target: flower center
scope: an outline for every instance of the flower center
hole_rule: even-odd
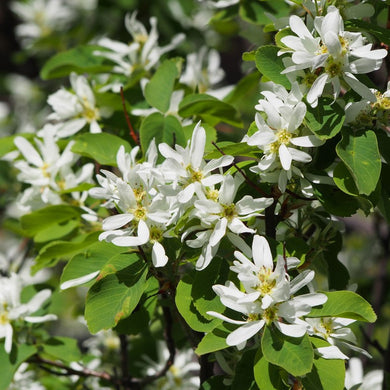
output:
[[[0,325],[5,325],[9,323],[10,322],[9,320],[9,316],[7,311],[5,310],[1,313],[0,314]]]
[[[335,77],[340,76],[338,75],[342,74],[343,65],[340,61],[336,60],[331,56],[329,56],[326,64],[325,69],[326,73],[328,73],[332,78]]]
[[[210,190],[212,189],[206,189],[206,197],[211,200],[216,201],[218,200],[219,195],[219,191],[216,189]]]
[[[230,221],[235,217],[237,216],[236,206],[233,204],[229,204],[231,205],[222,205],[223,209],[223,217],[225,217]]]
[[[159,228],[155,226],[151,226],[149,229],[150,239],[151,242],[160,242],[163,238],[163,231]]]
[[[147,213],[146,209],[142,206],[138,206],[136,209],[132,210],[132,212],[134,216],[137,221],[141,220],[145,220],[147,215]]]
[[[84,98],[83,96],[82,106],[83,104],[83,117],[88,121],[86,122],[90,123],[96,120],[100,119],[100,115],[99,111],[96,107],[92,107],[90,103],[85,96]]]
[[[276,284],[276,281],[272,275],[273,274],[272,270],[263,266],[260,270],[257,276],[260,282],[260,284],[256,286],[256,290],[260,292],[262,297],[270,293],[274,288]]]
[[[271,306],[273,307],[270,307],[265,310],[264,311],[262,317],[265,321],[267,325],[269,325],[276,320],[277,320],[278,316],[277,315],[277,307],[275,306]]]
[[[203,174],[202,172],[198,170],[194,170],[191,165],[186,168],[190,175],[189,181],[190,183],[197,182],[201,181],[203,178]]]
[[[289,144],[292,137],[292,134],[285,129],[280,129],[276,134],[277,140],[270,145],[270,152],[273,153],[273,154],[278,152],[279,148],[282,144],[287,145]]]

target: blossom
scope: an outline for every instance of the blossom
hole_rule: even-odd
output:
[[[161,154],[166,158],[161,167],[166,178],[167,182],[172,182],[175,186],[179,185],[179,192],[177,196],[179,202],[184,204],[190,201],[196,192],[203,192],[206,187],[211,186],[223,180],[223,174],[212,174],[212,171],[230,165],[233,161],[233,156],[222,156],[221,158],[210,160],[207,164],[203,158],[206,139],[206,133],[199,121],[193,131],[192,136],[185,149],[177,144],[175,150],[165,143],[160,144],[158,147]]]
[[[333,317],[324,317],[322,318],[306,318],[306,322],[309,324],[308,333],[320,337],[324,339],[331,344],[331,347],[318,348],[320,349],[318,351],[322,357],[330,359],[338,358],[339,359],[348,359],[348,357],[340,351],[340,348],[352,349],[352,350],[363,354],[369,357],[372,357],[365,350],[356,346],[357,342],[356,337],[352,331],[348,326],[356,321],[352,319]]]
[[[192,247],[198,247],[202,246],[202,252],[196,264],[197,269],[201,270],[207,267],[218,248],[221,239],[225,236],[228,231],[236,235],[244,233],[254,233],[254,230],[246,226],[244,222],[254,216],[261,215],[265,208],[271,205],[274,200],[267,198],[262,198],[254,199],[250,196],[246,195],[235,203],[234,201],[238,190],[243,181],[241,174],[234,176],[228,175],[224,176],[223,181],[219,190],[210,191],[205,195],[213,196],[209,194],[217,193],[211,199],[205,198],[194,201],[194,208],[190,214],[190,218],[197,218],[201,222],[200,226],[191,227],[191,230],[200,229],[201,231],[197,233],[197,238],[193,240],[188,240],[187,244]],[[203,229],[206,228],[208,232]],[[185,237],[186,233],[182,235]]]
[[[102,225],[104,232],[100,234],[99,239],[108,241],[118,246],[140,246],[148,243],[152,244],[152,259],[154,266],[159,267],[164,266],[168,260],[161,242],[167,229],[174,221],[174,210],[168,198],[157,189],[158,179],[162,177],[157,173],[155,166],[157,155],[157,150],[153,141],[147,152],[147,161],[138,165],[135,160],[139,148],[135,148],[127,155],[122,147],[118,150],[117,161],[122,177],[117,176],[109,171],[103,170],[105,177],[98,175],[98,180],[101,186],[90,190],[91,196],[109,200],[105,203],[105,207],[115,207],[119,213],[104,219]]]
[[[49,314],[42,316],[30,316],[40,309],[43,304],[50,297],[51,292],[48,288],[40,291],[27,303],[22,304],[20,298],[23,285],[22,281],[18,275],[14,273],[11,273],[10,277],[0,277],[0,338],[5,338],[5,343],[4,348],[7,353],[11,353],[13,334],[12,322],[20,320],[32,323],[39,323],[57,319],[55,315]]]
[[[297,36],[291,35],[281,38],[282,43],[289,48],[285,50],[292,53],[293,64],[281,73],[287,73],[301,69],[309,69],[316,77],[306,97],[309,104],[315,107],[318,103],[318,99],[322,94],[326,84],[332,83],[334,99],[338,96],[343,82],[367,100],[373,101],[374,97],[371,91],[354,76],[354,74],[368,73],[378,69],[387,53],[386,49],[371,50],[373,44],[366,44],[361,33],[344,31],[344,24],[338,9],[329,5],[326,16],[317,16],[314,21],[314,25],[317,35],[313,36],[300,17],[294,15],[290,17],[290,28]]]
[[[300,135],[301,131],[301,126],[306,113],[306,105],[301,101],[302,95],[297,83],[294,83],[289,94],[284,87],[277,85],[274,86],[274,91],[263,91],[264,99],[260,99],[256,109],[265,114],[265,120],[261,114],[256,112],[255,119],[257,130],[254,134],[245,136],[242,141],[263,150],[264,154],[257,167],[261,171],[267,171],[275,168],[275,162],[280,162],[281,166],[288,174],[288,178],[291,178],[292,161],[307,163],[311,161],[311,156],[307,153],[294,147],[312,147],[321,145],[323,142],[314,135]]]
[[[73,10],[62,0],[30,0],[26,2],[14,1],[11,4],[12,11],[21,19],[22,23],[16,27],[16,34],[21,40],[24,46],[29,47],[35,40],[48,36],[55,31],[62,31],[67,28],[69,24],[76,16]]]
[[[63,125],[58,129],[57,136],[60,138],[68,137],[76,133],[89,123],[90,133],[100,133],[101,129],[98,122],[101,116],[101,111],[97,108],[94,93],[87,80],[84,76],[75,74],[73,71],[70,76],[70,81],[73,92],[61,89],[48,97],[48,102],[54,111],[47,119],[59,122]]]
[[[220,57],[218,52],[214,49],[206,50],[208,49],[204,46],[196,53],[191,53],[187,55],[186,62],[186,66],[179,80],[182,84],[188,85],[194,92],[196,90],[200,93],[206,93],[217,98],[221,99],[233,88],[229,86],[218,89],[214,89],[214,86],[223,80],[225,73],[220,66]]]
[[[70,150],[74,143],[73,141],[69,142],[63,151],[61,152],[52,134],[45,133],[43,139],[35,138],[36,149],[25,137],[18,136],[14,138],[14,143],[24,159],[19,159],[14,162],[14,166],[20,171],[17,177],[20,181],[32,185],[24,191],[18,199],[17,203],[20,210],[26,212],[42,207],[47,204],[58,204],[63,203],[61,192],[71,192],[72,200],[73,203],[77,202],[80,206],[84,206],[84,202],[88,194],[86,192],[70,191],[74,188],[81,184],[90,182],[92,181],[93,163],[86,164],[76,172],[73,171],[72,167],[79,157]]]
[[[307,325],[301,317],[307,315],[313,306],[325,303],[327,299],[326,295],[318,293],[311,293],[295,296],[293,295],[303,287],[309,284],[314,277],[314,271],[304,271],[291,281],[286,271],[287,266],[281,263],[282,259],[278,259],[275,269],[273,265],[271,252],[267,241],[262,237],[255,235],[253,240],[252,251],[253,263],[241,253],[237,252],[234,254],[239,261],[235,261],[231,270],[238,273],[239,280],[243,282],[245,292],[238,289],[232,281],[227,281],[225,285],[214,285],[213,289],[220,298],[222,304],[227,307],[244,315],[246,320],[236,320],[219,313],[212,311],[207,312],[209,315],[240,326],[227,336],[226,343],[230,346],[236,346],[240,349],[244,347],[247,340],[258,333],[265,326],[273,325],[282,333],[291,337],[301,337],[307,333]]]
[[[184,34],[179,34],[173,37],[171,43],[162,47],[158,46],[157,18],[153,17],[149,19],[151,27],[149,33],[142,23],[137,20],[137,12],[125,15],[125,27],[130,34],[133,40],[131,43],[127,44],[109,39],[110,38],[103,38],[98,41],[98,45],[109,50],[100,51],[96,51],[95,54],[106,58],[115,63],[112,71],[129,77],[134,71],[139,69],[150,70],[158,63],[162,55],[172,50],[184,40]]]

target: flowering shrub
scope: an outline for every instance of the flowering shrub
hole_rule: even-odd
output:
[[[14,1],[10,5],[20,22],[15,32],[26,54],[43,62],[40,72],[42,89],[47,81],[47,104],[37,107],[28,127],[5,103],[0,113],[5,124],[0,147],[1,166],[10,177],[3,221],[4,241],[12,243],[11,233],[25,239],[12,245],[15,251],[0,258],[0,362],[5,375],[0,376],[0,390],[27,387],[39,389],[271,389],[341,390],[369,383],[388,385],[386,373],[375,371],[375,378],[352,373],[356,353],[363,359],[370,359],[356,323],[375,323],[377,316],[370,304],[349,285],[350,275],[340,258],[342,231],[340,219],[358,213],[381,215],[384,221],[390,221],[389,152],[390,85],[371,77],[373,71],[384,70],[390,34],[382,25],[389,1],[258,0],[168,1],[164,11],[156,4],[150,6],[151,17],[135,9],[120,15],[126,30],[114,40],[115,23],[102,32],[100,21],[114,15],[112,4],[55,0]],[[237,83],[228,85],[217,48],[227,41],[223,34],[239,34],[249,40],[251,51],[242,50],[242,77]],[[9,104],[16,99],[11,83]]]

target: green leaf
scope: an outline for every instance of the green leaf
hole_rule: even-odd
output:
[[[317,198],[328,212],[331,214],[343,217],[347,217],[355,214],[360,207],[366,206],[363,204],[366,200],[359,197],[351,196],[342,191],[334,186],[319,184],[313,184],[314,192]]]
[[[151,106],[156,108],[160,111],[164,113],[168,111],[170,104],[171,97],[174,87],[175,81],[178,76],[178,71],[176,63],[172,60],[166,60],[159,66],[156,72],[152,77],[146,86],[144,91],[145,97],[147,101]]]
[[[166,143],[172,147],[176,144],[183,146],[185,146],[186,142],[185,136],[181,125],[177,118],[171,115],[165,116],[160,113],[153,113],[145,118],[142,122],[140,129],[140,140],[142,149],[145,154],[153,137],[155,140],[157,146],[161,143]]]
[[[239,13],[242,19],[251,23],[259,25],[264,25],[268,24],[271,20],[266,14],[271,14],[278,18],[282,16],[287,16],[289,9],[285,2],[280,0],[274,0],[271,2],[262,1],[260,2],[256,2],[249,0],[240,0],[240,6]]]
[[[336,291],[332,292],[323,292],[329,298],[324,304],[313,308],[307,317],[340,317],[353,319],[366,322],[375,322],[377,317],[370,304],[361,296],[351,291]]]
[[[320,98],[318,106],[314,108],[307,104],[307,111],[304,122],[309,129],[320,139],[324,140],[332,138],[338,134],[342,128],[345,118],[345,112],[339,105],[330,98]]]
[[[111,268],[115,273],[118,269],[110,265],[111,260],[119,254],[127,251],[127,248],[115,246],[114,244],[103,241],[97,241],[92,244],[72,257],[65,267],[61,276],[60,284],[61,284],[69,280],[75,279],[99,270],[103,271],[105,269],[104,273],[107,273],[107,268]]]
[[[131,147],[129,143],[123,139],[112,134],[106,133],[99,133],[95,134],[91,133],[86,133],[78,136],[71,150],[75,153],[91,158],[101,164],[106,165],[116,166],[116,156],[119,148],[122,144],[127,152],[131,152]]]
[[[114,274],[110,274],[97,282],[92,286],[88,292],[86,300],[85,315],[88,327],[91,333],[96,333],[100,330],[105,329],[109,329],[117,325],[120,320],[126,318],[131,314],[138,304],[142,295],[148,286],[147,278],[148,269],[144,261],[137,256],[129,256],[129,265],[125,268]]]
[[[277,55],[279,48],[275,46],[269,45],[260,47],[256,52],[255,57],[256,66],[260,73],[262,74],[270,80],[285,87],[285,88],[290,89],[291,85],[288,79],[285,74],[281,74],[285,67],[282,61],[282,57]]]
[[[80,224],[80,220],[70,220],[63,223],[55,223],[51,225],[47,228],[43,230],[41,230],[35,235],[34,240],[37,243],[41,243],[54,240],[57,240],[68,235],[78,228]]]
[[[60,260],[67,260],[76,254],[98,241],[98,237],[101,232],[94,232],[82,235],[77,237],[71,241],[57,241],[51,242],[43,247],[39,252],[39,253],[35,260],[35,263],[32,267],[32,272],[35,273],[41,269],[48,267],[52,267],[56,265]]]
[[[344,390],[345,372],[345,364],[344,360],[338,359],[324,359],[316,355],[313,364],[313,370],[302,378],[302,383],[305,389],[306,390]],[[331,346],[326,341],[318,338],[310,337],[310,339],[315,348]]]
[[[72,220],[79,220],[82,213],[82,211],[80,208],[66,205],[54,205],[46,207],[25,215],[21,217],[21,225],[25,232],[31,236],[35,236],[39,232],[47,230],[57,225],[63,224]]]
[[[237,157],[245,157],[258,158],[260,153],[259,149],[255,146],[251,146],[246,143],[239,143],[227,141],[217,143],[218,148],[225,154]],[[206,155],[205,156],[206,160],[219,158],[222,155],[221,152],[214,147],[214,150]]]
[[[348,131],[343,132],[342,140],[336,145],[336,152],[350,172],[358,189],[360,194],[370,195],[375,189],[380,176],[381,166],[381,161],[376,136],[374,132],[370,130],[366,131],[352,134]]]
[[[338,188],[339,188],[344,192],[348,194],[356,197],[359,193],[353,178],[350,172],[346,166],[341,161],[335,167],[333,173],[333,179]]]
[[[244,52],[242,55],[242,60],[245,61],[249,61],[247,62],[254,61],[255,61],[255,52],[254,50],[249,52]]]
[[[203,332],[209,332],[217,326],[222,321],[218,319],[213,319],[211,320],[204,317],[197,309],[194,302],[192,290],[193,285],[195,278],[196,273],[194,271],[184,276],[180,281],[177,287],[175,300],[177,308],[180,313],[185,320],[192,329],[196,331]]]
[[[192,94],[184,97],[184,98],[179,105],[179,115],[185,118],[195,116],[199,117],[213,126],[221,122],[227,123],[240,128],[242,124],[241,120],[236,110],[229,104],[219,100],[216,98],[206,94]]]
[[[261,348],[259,348],[255,357],[255,363],[253,368],[254,372],[254,376],[257,384],[260,390],[287,390],[290,388],[285,385],[284,378],[287,374],[283,369],[277,366],[270,363],[264,358]]]
[[[201,385],[199,390],[226,390],[226,386],[224,382],[225,377],[222,375],[218,375],[220,376],[215,376],[210,378],[206,381],[201,383]]]
[[[230,324],[221,324],[210,332],[205,335],[196,348],[195,353],[200,356],[209,353],[218,351],[229,347],[226,343],[226,337],[230,334],[232,330]]]
[[[300,338],[289,337],[280,333],[275,327],[266,326],[264,330],[261,342],[261,346],[264,357],[268,362],[281,367],[294,376],[301,376],[306,374],[311,371],[313,365],[314,353],[309,338],[307,334]]]
[[[58,359],[68,363],[80,360],[81,358],[81,353],[79,349],[77,344],[77,340],[73,338],[63,337],[52,337],[46,340],[42,346],[43,350],[45,354],[49,355],[49,359],[56,360]]]
[[[148,279],[148,285],[140,301],[140,303],[129,317],[119,321],[117,325],[114,329],[117,332],[121,334],[132,334],[136,335],[142,332],[149,327],[149,323],[150,324],[153,317],[157,302],[159,287],[159,283],[157,279],[152,277]]]
[[[103,63],[106,60],[102,57],[94,55],[94,51],[99,50],[107,50],[97,45],[86,45],[84,46],[78,46],[67,51],[56,54],[46,62],[41,70],[40,75],[43,80],[46,80],[60,77],[69,76],[70,72],[75,72],[79,74],[84,73],[102,73],[111,69],[111,66],[104,66]]]
[[[0,343],[0,365],[1,369],[0,382],[0,390],[6,390],[12,381],[14,375],[20,365],[30,357],[36,353],[36,347],[26,344],[21,344],[17,346],[14,343],[12,346],[11,354],[7,354],[4,349],[4,343]]]

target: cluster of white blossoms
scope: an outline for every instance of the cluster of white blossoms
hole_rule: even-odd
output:
[[[92,163],[85,164],[75,172],[73,168],[79,157],[70,150],[74,142],[69,142],[63,151],[61,151],[53,135],[47,133],[41,138],[36,137],[34,140],[35,146],[23,137],[17,136],[14,141],[19,153],[13,156],[14,158],[13,164],[19,171],[17,177],[19,181],[30,185],[19,195],[10,211],[12,215],[19,216],[48,205],[52,205],[64,203],[61,193],[66,193],[70,190],[84,183],[92,183],[93,165]],[[70,203],[83,207],[88,194],[86,191],[70,191]]]
[[[290,16],[289,27],[297,35],[289,35],[280,39],[287,48],[280,51],[280,55],[287,52],[292,54],[291,59],[292,65],[287,67],[282,73],[296,72],[297,78],[301,70],[307,70],[301,84],[309,85],[306,97],[307,102],[313,107],[317,106],[319,97],[323,94],[325,86],[331,83],[334,100],[338,97],[343,88],[350,88],[369,101],[375,101],[375,97],[368,87],[357,79],[355,74],[364,74],[379,69],[383,59],[387,54],[387,50],[383,49],[372,50],[372,44],[366,42],[361,33],[345,31],[343,20],[338,9],[333,6],[328,6],[326,16],[317,16],[314,20],[314,32],[310,31],[302,19],[296,15]]]
[[[158,45],[157,17],[150,18],[150,24],[151,28],[149,32],[141,22],[137,18],[137,11],[131,14],[127,14],[125,18],[125,26],[133,40],[128,44],[105,37],[98,40],[97,44],[105,50],[96,50],[95,55],[103,57],[115,64],[112,69],[113,72],[129,77],[136,71],[146,71],[150,70],[157,65],[162,55],[176,48],[185,38],[184,34],[179,34],[173,37],[172,41],[167,45],[162,47]],[[113,82],[109,87],[118,92],[121,84]]]
[[[55,315],[51,314],[40,316],[31,315],[38,311],[51,295],[51,290],[47,289],[41,290],[32,297],[28,303],[21,303],[21,293],[24,286],[23,281],[19,275],[15,273],[11,273],[10,277],[0,277],[0,339],[5,338],[4,348],[7,353],[11,353],[14,331],[14,325],[20,322],[39,323],[58,319]]]
[[[266,180],[270,182],[277,182],[281,191],[285,191],[287,183],[292,177],[293,173],[302,176],[298,168],[292,165],[293,161],[304,163],[309,163],[312,159],[310,154],[297,148],[304,147],[309,148],[321,145],[323,142],[310,132],[305,130],[302,123],[305,117],[307,109],[305,104],[302,100],[303,96],[301,91],[297,82],[293,82],[291,91],[289,93],[283,86],[271,83],[272,90],[261,91],[266,99],[260,99],[255,108],[260,112],[255,115],[255,122],[258,130],[253,134],[244,136],[243,141],[251,145],[256,146],[263,151],[263,156],[257,166],[252,168],[253,171],[265,176]]]
[[[44,38],[49,36],[54,32],[63,32],[77,19],[79,11],[91,11],[95,9],[97,4],[97,0],[87,0],[80,2],[73,0],[28,0],[24,2],[16,1],[12,1],[10,5],[13,12],[17,15],[21,22],[16,28],[16,33],[23,45],[28,48],[32,46],[38,39]]]
[[[152,245],[152,264],[157,267],[164,266],[168,261],[162,241],[174,235],[173,229],[180,217],[187,213],[190,217],[199,219],[201,224],[182,234],[183,241],[193,231],[197,230],[197,239],[188,241],[188,245],[195,247],[204,247],[197,263],[197,269],[203,269],[208,265],[217,251],[219,242],[229,231],[237,235],[255,231],[246,226],[244,222],[253,216],[260,214],[270,203],[269,199],[254,199],[249,195],[234,204],[236,193],[242,181],[239,177],[225,176],[217,171],[232,164],[233,156],[222,156],[207,162],[203,159],[206,140],[206,132],[199,122],[194,129],[192,137],[185,148],[177,144],[174,149],[165,143],[159,144],[159,151],[165,159],[161,164],[157,164],[157,149],[153,141],[146,154],[146,160],[140,164],[135,161],[139,148],[135,147],[128,155],[121,146],[118,152],[117,163],[121,177],[104,170],[97,177],[100,186],[90,190],[90,196],[106,200],[105,207],[110,208],[115,207],[116,214],[106,218],[101,225],[104,231],[99,238],[121,246],[136,247],[144,244]],[[215,187],[220,183],[220,189]]]
[[[210,315],[240,326],[226,337],[226,343],[230,346],[236,346],[240,349],[245,347],[247,340],[259,333],[264,326],[274,326],[284,335],[292,337],[303,337],[308,331],[308,326],[303,317],[310,313],[313,306],[321,305],[327,301],[327,296],[320,293],[310,293],[294,296],[294,294],[313,280],[314,276],[314,271],[305,270],[292,280],[287,272],[289,268],[297,265],[298,259],[292,258],[285,259],[281,256],[278,257],[276,265],[274,265],[271,251],[267,241],[264,237],[255,234],[252,245],[252,260],[237,250],[234,255],[237,259],[230,268],[235,273],[242,284],[244,291],[240,290],[232,281],[227,281],[225,285],[214,285],[213,289],[220,298],[223,305],[245,316],[245,320],[232,319],[222,314],[212,311],[206,313]]]

